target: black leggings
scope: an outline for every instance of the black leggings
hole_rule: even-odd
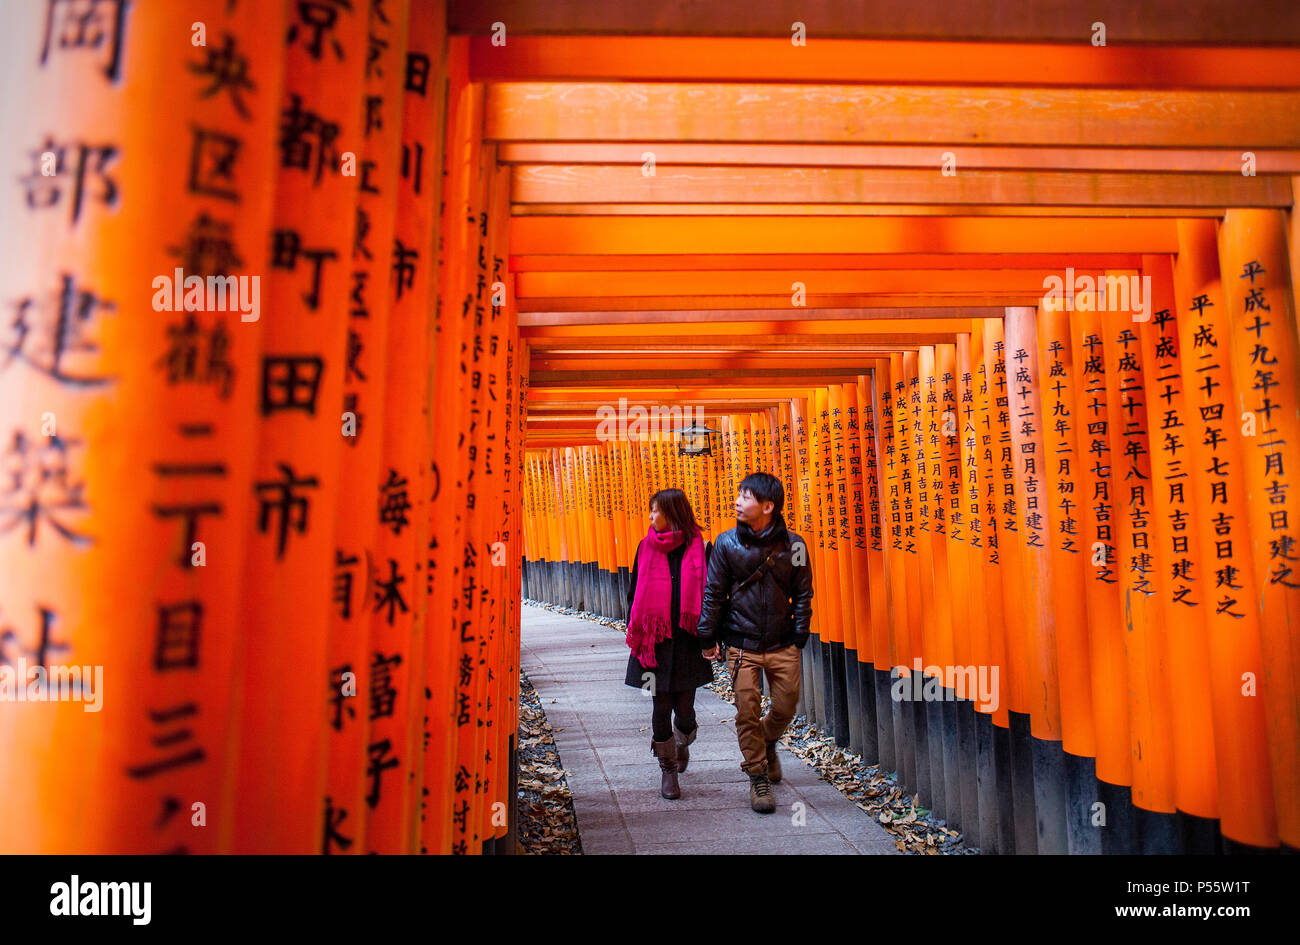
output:
[[[653,699],[652,729],[653,739],[661,742],[673,737],[671,716],[675,714],[678,728],[685,734],[689,734],[696,726],[694,703],[695,692],[694,689],[676,693],[654,694]]]

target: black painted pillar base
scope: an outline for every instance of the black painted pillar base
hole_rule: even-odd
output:
[[[1216,818],[1206,818],[1180,811],[1175,814],[1180,834],[1183,853],[1191,855],[1217,855],[1219,851],[1219,839],[1220,821]]]
[[[915,761],[915,745],[916,739],[914,715],[911,702],[896,695],[898,686],[907,686],[907,681],[891,678],[890,702],[894,730],[896,763],[900,781],[906,793],[915,793],[918,785]]]
[[[974,703],[968,700],[961,700],[956,703],[957,742],[960,776],[960,830],[969,834],[973,829],[978,835],[979,815],[977,788],[977,770]]]
[[[1133,855],[1139,852],[1136,837],[1136,812],[1131,800],[1130,787],[1097,780],[1098,798],[1104,806],[1105,826],[1101,828],[1101,850],[1103,855]]]
[[[507,855],[514,855],[518,853],[518,829],[518,752],[516,742],[516,734],[511,733],[508,740],[509,760],[508,768],[509,774],[507,829],[505,837],[500,839],[498,852]]]
[[[810,654],[810,678],[812,693],[812,701],[810,707],[814,723],[820,729],[825,729],[827,724],[825,676],[823,668],[823,651],[819,634],[813,633],[810,637],[809,641],[805,648]]]
[[[806,644],[800,651],[800,693],[796,709],[797,714],[802,716],[810,723],[812,720],[808,710],[810,693],[810,656]]]
[[[876,709],[875,672],[871,663],[857,662],[859,705],[862,734],[862,742],[860,750],[864,764],[879,764],[879,728]]]
[[[945,781],[945,817],[949,826],[959,830],[962,825],[962,794],[961,787],[965,773],[962,769],[959,748],[956,696],[953,690],[944,688],[944,700],[940,705],[942,722]]]
[[[946,819],[948,815],[946,776],[944,761],[944,734],[943,703],[938,699],[928,699],[923,696],[921,704],[926,718],[928,755],[930,776],[930,789],[928,793],[922,793],[923,806],[930,809],[938,819]],[[932,689],[937,684],[931,683]]]
[[[833,650],[829,641],[819,637],[818,642],[819,686],[822,729],[833,737],[837,722],[835,713],[837,704],[835,695]]]
[[[915,793],[928,800],[933,797],[929,744],[930,733],[927,722],[926,703],[913,691],[908,693],[910,700],[904,704],[913,718],[912,748],[915,759]],[[911,677],[913,686],[917,685],[918,674],[914,672]]]
[[[1016,854],[1037,854],[1037,828],[1035,804],[1032,736],[1030,732],[1030,718],[1026,713],[1009,712],[1012,754],[1012,774],[1014,805],[1013,816]]]
[[[1151,811],[1135,806],[1138,847],[1139,855],[1178,855],[1182,853],[1182,839],[1176,814]]]
[[[1249,855],[1269,855],[1281,852],[1294,853],[1294,849],[1289,847],[1276,847],[1266,848],[1239,842],[1220,836],[1220,846],[1224,855],[1234,856]]]
[[[968,839],[983,852],[992,854],[998,852],[998,830],[999,816],[996,767],[994,747],[994,727],[991,714],[975,712],[973,721],[976,759],[975,764],[975,781],[977,800],[978,820],[973,824],[965,825]]]
[[[1102,851],[1103,828],[1092,825],[1096,811],[1094,807],[1101,800],[1096,779],[1095,758],[1078,756],[1065,752],[1064,757],[1064,770],[1066,797],[1066,831],[1068,852],[1073,855],[1099,855]]]
[[[1063,855],[1068,852],[1066,817],[1066,793],[1064,753],[1061,742],[1035,738],[1030,736],[1033,764],[1033,775],[1036,828],[1036,849],[1039,854]]]
[[[890,697],[890,675],[888,670],[875,669],[873,673],[873,683],[877,729],[878,763],[884,771],[896,772],[898,768],[894,727],[895,715],[893,708],[894,703]]]
[[[831,712],[834,738],[838,747],[847,747],[849,743],[848,697],[845,676],[845,649],[843,643],[831,641],[829,645],[831,676],[831,692],[834,699],[834,707]]]
[[[1013,738],[1011,729],[993,725],[998,816],[995,849],[998,854],[1011,855],[1017,853],[1015,824],[1016,818],[1014,783],[1014,763],[1012,747]]]
[[[857,672],[857,651],[845,645],[840,645],[844,656],[844,673],[847,709],[848,747],[851,751],[860,752],[862,744],[862,725],[859,686],[860,679]]]

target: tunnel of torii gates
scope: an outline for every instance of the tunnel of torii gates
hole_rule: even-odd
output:
[[[7,852],[504,852],[512,849],[521,595],[617,616],[652,490],[684,487],[711,538],[727,527],[738,478],[759,468],[783,479],[789,523],[807,538],[816,587],[803,702],[812,721],[887,770],[985,852],[1181,852],[1300,848],[1300,491],[1300,354],[1295,321],[1300,238],[1292,205],[1300,168],[1300,6],[1289,2],[1093,3],[1086,16],[1049,2],[1018,5],[889,0],[691,4],[530,0],[56,1],[3,4],[0,395],[0,850]],[[639,423],[666,408],[719,431],[701,456]]]

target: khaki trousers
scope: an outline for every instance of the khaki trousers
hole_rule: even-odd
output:
[[[777,740],[784,733],[796,710],[801,688],[801,651],[794,644],[783,648],[763,653],[727,647],[727,661],[732,674],[736,711],[736,728],[739,745],[743,756],[742,768],[747,774],[766,773],[766,744]],[[761,701],[760,672],[766,672],[771,701],[768,713],[760,719]]]

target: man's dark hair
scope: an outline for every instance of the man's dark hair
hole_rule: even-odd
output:
[[[738,491],[748,491],[759,502],[773,502],[773,514],[781,512],[783,508],[784,492],[782,484],[778,478],[766,472],[753,472],[746,476],[739,485]]]

